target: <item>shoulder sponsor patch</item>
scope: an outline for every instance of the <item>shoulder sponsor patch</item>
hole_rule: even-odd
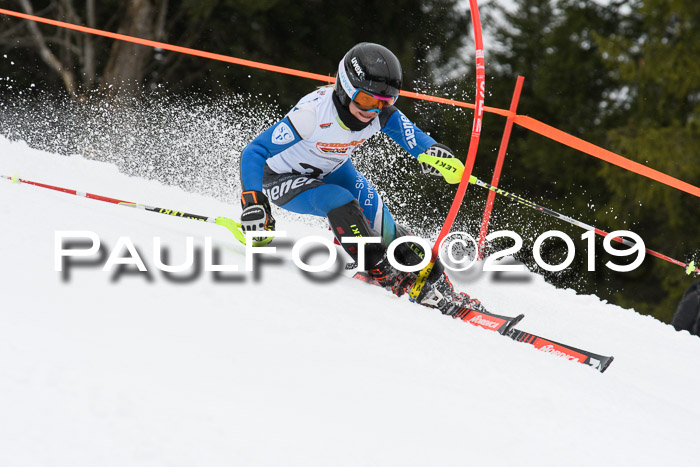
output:
[[[272,136],[271,141],[273,144],[280,145],[284,145],[292,142],[295,138],[293,133],[290,127],[285,123],[280,123],[275,129]]]
[[[413,149],[417,145],[414,126],[412,123],[405,115],[401,114],[401,118],[404,135],[405,140],[409,148],[409,149]]]

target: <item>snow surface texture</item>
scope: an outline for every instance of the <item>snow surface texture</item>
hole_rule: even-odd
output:
[[[622,466],[697,466],[700,339],[650,318],[568,290],[558,290],[531,273],[453,275],[457,287],[477,297],[494,313],[527,315],[518,328],[616,358],[605,373],[539,352],[532,347],[467,324],[344,276],[322,282],[310,280],[292,263],[290,243],[278,242],[277,260],[260,263],[254,273],[223,273],[221,282],[210,271],[176,284],[155,268],[153,238],[158,237],[170,252],[169,265],[184,262],[188,235],[200,250],[210,236],[220,264],[244,266],[245,251],[224,227],[156,214],[0,180],[0,259],[0,465],[4,467],[51,466],[462,466]],[[150,205],[215,216],[238,217],[239,206],[124,174],[111,164],[38,151],[0,137],[0,173]],[[96,232],[107,255],[122,236],[131,238],[150,273],[116,275],[97,266],[71,268],[68,280],[54,270],[55,231],[84,230]],[[278,229],[288,231],[291,243],[310,235],[331,236],[321,223],[304,223],[277,210]]]

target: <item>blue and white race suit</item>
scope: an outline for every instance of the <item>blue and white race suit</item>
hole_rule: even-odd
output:
[[[285,117],[262,133],[243,149],[241,160],[241,177],[243,190],[263,191],[273,203],[295,213],[327,216],[328,212],[357,199],[372,228],[379,233],[388,244],[396,236],[394,220],[373,186],[352,164],[350,157],[354,150],[379,131],[383,132],[416,158],[434,144],[435,140],[420,130],[396,107],[388,106],[364,128],[354,131],[342,122],[333,99],[333,87],[323,87],[303,97]]]

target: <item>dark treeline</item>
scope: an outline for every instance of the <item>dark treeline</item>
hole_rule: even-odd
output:
[[[508,108],[517,75],[526,77],[518,113],[528,115],[581,138],[699,187],[700,181],[700,3],[695,0],[611,0],[604,7],[590,0],[520,0],[513,12],[482,1],[481,14],[486,36],[487,106]],[[248,0],[80,0],[7,0],[4,8],[168,43],[333,76],[340,58],[353,43],[372,40],[393,49],[405,68],[405,89],[474,101],[473,46],[469,11],[457,0],[336,1]],[[218,95],[245,93],[287,109],[319,82],[144,47],[2,16],[0,20],[0,77],[13,81],[11,92],[31,85],[78,102],[87,95],[125,93],[137,97],[155,87],[170,95]],[[607,231],[627,229],[640,234],[649,248],[685,262],[700,258],[696,223],[700,212],[697,198],[563,146],[515,126],[500,186],[528,199]],[[581,230],[499,198],[491,229],[511,229],[521,234],[526,244],[518,258],[534,268],[531,252],[534,238],[550,228],[566,232],[577,243],[575,264],[561,274],[544,274],[548,280],[669,321],[689,280],[680,267],[650,257],[633,273],[613,273],[603,266],[608,260],[623,262],[603,252],[601,240],[597,241],[596,272],[587,271],[587,246]],[[465,157],[471,131],[471,112],[402,98],[397,105],[424,129]],[[505,119],[487,113],[475,171],[480,179],[490,181]],[[421,204],[445,204],[454,188],[410,178],[406,184],[423,192],[422,201],[395,210],[419,211]],[[464,216],[478,224],[486,195],[471,186]],[[542,253],[554,263],[561,260],[559,244]]]

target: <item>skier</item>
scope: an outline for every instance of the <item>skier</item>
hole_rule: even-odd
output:
[[[677,331],[686,330],[693,335],[700,336],[700,280],[696,280],[686,289],[677,307],[671,323]]]
[[[263,132],[244,148],[241,157],[242,206],[241,225],[245,231],[275,230],[275,221],[271,212],[270,201],[282,208],[297,213],[326,217],[336,237],[348,254],[357,262],[357,244],[341,243],[343,236],[381,237],[382,243],[365,243],[365,263],[368,274],[383,286],[399,296],[412,288],[416,278],[416,273],[403,273],[391,266],[386,255],[387,246],[397,237],[409,235],[408,229],[395,223],[391,214],[372,185],[352,164],[350,156],[355,149],[377,132],[382,131],[416,158],[423,153],[446,158],[454,157],[451,151],[420,130],[395,106],[402,84],[402,69],[399,61],[391,51],[381,45],[363,42],[352,47],[340,61],[335,85],[322,87],[303,97],[285,117]],[[438,260],[417,299],[419,303],[434,308],[454,317],[464,317],[469,310],[484,311],[481,303],[465,294],[455,292]],[[425,254],[420,246],[404,243],[396,251],[396,259],[406,265],[417,265]],[[439,172],[426,164],[421,164],[423,172],[439,176]]]

